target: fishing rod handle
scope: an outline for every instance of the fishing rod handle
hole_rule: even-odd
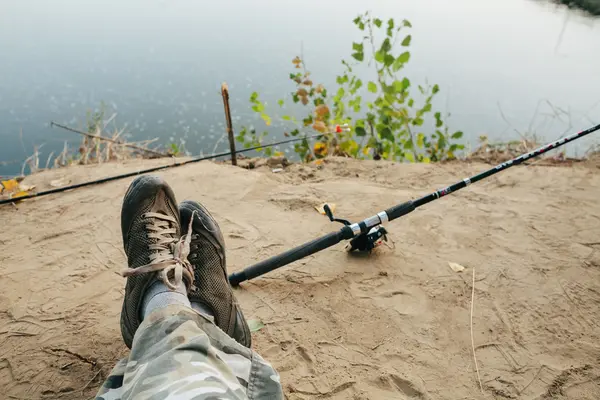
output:
[[[326,235],[303,244],[285,252],[248,267],[241,271],[232,273],[229,277],[229,281],[232,286],[237,286],[242,282],[255,278],[300,259],[332,246],[338,243],[342,240],[351,238],[353,237],[352,230],[346,226],[339,231],[330,233]]]
[[[403,216],[415,210],[415,205],[413,201],[407,201],[407,202],[391,207],[384,211],[387,215],[389,221],[390,221]]]

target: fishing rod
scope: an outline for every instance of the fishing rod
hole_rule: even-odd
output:
[[[298,260],[333,246],[344,240],[350,240],[348,251],[370,251],[384,239],[387,232],[381,225],[408,214],[417,208],[466,187],[471,184],[477,182],[525,161],[543,154],[558,147],[587,135],[600,129],[600,124],[563,138],[500,164],[479,174],[464,179],[442,189],[435,191],[416,200],[411,200],[391,207],[357,223],[351,223],[347,220],[335,219],[327,204],[324,208],[327,215],[332,222],[339,222],[344,225],[339,231],[330,233],[248,267],[241,271],[232,273],[228,278],[231,285],[236,286],[243,282],[260,276]]]
[[[203,156],[184,161],[177,162],[160,166],[118,175],[72,185],[48,190],[8,199],[0,200],[0,205],[11,203],[18,201],[54,194],[80,188],[135,176],[190,164],[221,157],[233,155],[233,152],[225,152],[207,156]],[[349,130],[346,125],[341,126],[337,125],[334,131],[284,140],[277,142],[252,147],[245,149],[235,151],[235,155],[259,149],[281,145],[298,141],[319,138],[324,136]]]

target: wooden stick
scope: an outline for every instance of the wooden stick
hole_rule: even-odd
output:
[[[234,134],[232,126],[231,115],[229,101],[229,97],[228,86],[225,82],[222,84],[221,91],[224,105],[226,121],[227,125],[227,130],[229,141],[230,146],[231,158],[232,165],[237,165],[237,161],[235,145],[235,141]]]
[[[149,149],[141,147],[131,144],[105,137],[85,132],[51,121],[51,127],[56,126],[62,129],[83,135],[92,138],[106,141],[115,143],[123,146],[132,148],[141,151],[149,153],[154,154],[161,157],[170,157],[169,154]]]
[[[482,384],[479,370],[475,352],[476,352],[474,343],[473,328],[473,312],[474,306],[475,284],[475,268],[473,268],[472,292],[471,304],[470,321],[470,327],[471,339],[472,349],[475,366],[478,381],[481,392],[484,393]]]

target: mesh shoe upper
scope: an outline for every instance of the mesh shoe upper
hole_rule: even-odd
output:
[[[156,278],[157,274],[153,272],[127,275],[135,270],[167,259],[165,255],[165,248],[171,243],[176,244],[180,239],[181,234],[179,214],[175,197],[171,188],[160,178],[152,176],[143,176],[134,180],[124,197],[121,215],[121,224],[124,248],[128,261],[128,270],[124,272],[124,277],[128,275],[121,317],[121,331],[126,344],[130,349],[135,333],[141,322],[140,314],[144,294],[147,288]],[[163,218],[152,217],[157,214]]]
[[[230,336],[246,347],[251,347],[251,335],[247,323],[231,289],[227,276],[224,240],[219,226],[206,209],[197,202],[186,201],[180,204],[180,211],[183,234],[187,234],[188,224],[194,212],[189,259],[194,268],[195,287],[189,293],[189,301],[200,303],[212,310],[215,317],[215,324]]]

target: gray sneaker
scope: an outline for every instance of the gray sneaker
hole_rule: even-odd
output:
[[[193,288],[193,271],[187,259],[190,242],[181,237],[180,218],[174,193],[167,183],[159,177],[151,176],[141,176],[133,181],[124,197],[121,215],[121,224],[124,248],[128,261],[128,268],[121,273],[127,278],[124,300],[121,315],[121,332],[126,345],[131,348],[134,336],[142,320],[141,310],[145,293],[148,287],[158,279],[162,280],[168,287],[174,289],[183,279],[188,289]]]
[[[238,305],[227,277],[225,250],[224,240],[220,229],[217,223],[206,209],[201,204],[191,201],[185,201],[180,204],[179,209],[182,227],[184,235],[188,233],[189,221],[193,218],[190,252],[188,259],[193,266],[195,286],[188,294],[190,301],[200,303],[210,309],[213,313],[216,325],[239,343],[249,348],[251,344],[251,334],[241,309]]]

